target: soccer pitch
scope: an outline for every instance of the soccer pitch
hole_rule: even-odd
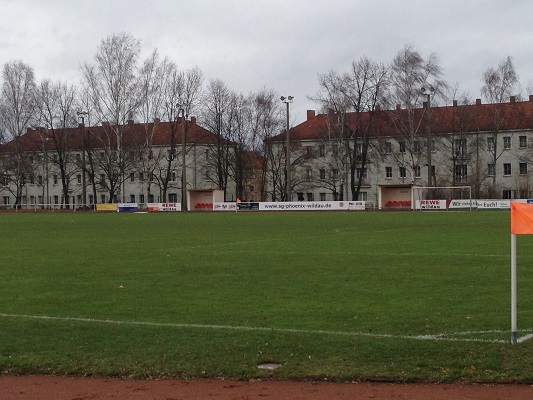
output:
[[[520,344],[510,346],[510,233],[508,212],[414,213],[324,212],[320,213],[174,213],[140,214],[94,213],[0,214],[1,261],[0,276],[0,372],[149,377],[208,377],[353,380],[378,379],[413,381],[533,381],[533,369],[530,362],[533,352],[533,294],[531,290],[533,275],[533,239],[518,237],[518,323]],[[280,365],[275,371],[258,369],[263,362]]]

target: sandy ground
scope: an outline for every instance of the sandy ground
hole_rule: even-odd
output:
[[[365,383],[289,382],[254,381],[250,382],[223,380],[132,380],[40,376],[0,376],[0,399],[5,400],[69,400],[124,399],[144,400],[151,399],[176,400],[208,399],[225,400],[274,399],[278,400],[301,399],[309,400],[328,399],[365,399],[380,400],[391,399],[426,400],[456,400],[461,399],[482,400],[517,399],[524,400],[533,399],[533,385],[472,385],[450,384],[411,384]]]

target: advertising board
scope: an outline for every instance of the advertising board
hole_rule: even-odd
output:
[[[181,203],[148,203],[147,206],[149,212],[174,212],[181,211]]]

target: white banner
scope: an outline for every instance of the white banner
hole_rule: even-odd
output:
[[[320,201],[316,202],[306,201],[301,202],[263,202],[259,203],[259,210],[264,211],[314,211],[337,210],[365,210],[365,202],[345,201]]]
[[[478,210],[509,210],[510,208],[510,200],[477,200],[477,206]]]
[[[415,208],[418,210],[446,210],[446,200],[417,200],[415,203]]]
[[[237,208],[236,203],[233,202],[229,203],[230,202],[226,203],[218,202],[220,203],[214,203],[213,210],[216,211],[231,211],[235,212]]]
[[[181,211],[181,203],[148,203],[147,205],[148,211],[153,212],[172,212]]]
[[[459,200],[417,200],[414,207],[418,210],[444,210],[448,209],[452,210],[463,209],[469,209],[469,208],[481,210],[510,210],[510,200],[476,200],[463,199]]]
[[[448,206],[449,209],[460,209],[477,208],[477,200],[471,199],[473,200],[467,199],[464,199],[460,200],[451,200]]]
[[[326,211],[331,210],[333,211],[346,210],[365,211],[365,201],[318,201],[316,202],[304,201],[302,202],[267,202],[241,203],[238,210],[279,211]],[[213,211],[237,211],[237,203],[231,202],[232,203],[227,202],[223,203],[214,203]]]

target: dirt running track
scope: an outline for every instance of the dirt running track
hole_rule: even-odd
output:
[[[471,385],[449,384],[399,384],[377,383],[355,383],[337,384],[322,382],[279,382],[259,381],[247,382],[223,380],[195,380],[191,381],[169,380],[129,380],[37,376],[24,376],[20,377],[0,376],[0,400],[80,400],[115,399],[150,400],[154,399],[173,400],[199,400],[203,399],[222,400],[282,400],[303,399],[307,400],[338,399],[345,400],[362,399],[383,400],[387,399],[424,400],[502,400],[517,399],[524,400],[533,399],[533,385]]]

